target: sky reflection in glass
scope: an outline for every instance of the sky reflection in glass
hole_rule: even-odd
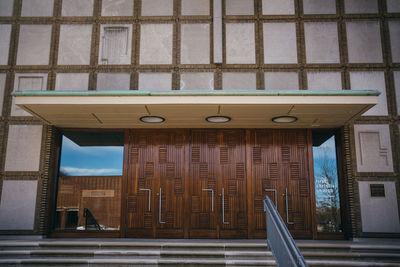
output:
[[[80,146],[63,135],[62,144],[62,149],[60,167],[60,176],[118,176],[122,175],[123,165],[123,146]]]

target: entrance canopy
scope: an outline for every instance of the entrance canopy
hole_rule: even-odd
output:
[[[78,128],[334,128],[339,127],[358,117],[372,107],[377,104],[379,91],[366,90],[250,90],[244,91],[208,91],[194,92],[173,91],[163,92],[135,91],[25,91],[13,93],[17,105],[45,123],[59,127]],[[139,119],[144,116],[157,116],[166,119],[161,123],[145,123]],[[271,119],[282,116],[292,116],[298,119],[294,123],[276,123]],[[205,120],[211,116],[226,116],[232,119],[225,123],[211,123]]]

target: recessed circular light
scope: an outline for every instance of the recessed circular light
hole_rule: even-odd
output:
[[[225,123],[230,121],[231,119],[230,117],[226,116],[210,116],[206,118],[206,121],[213,123]]]
[[[161,117],[157,116],[142,116],[141,118],[140,116],[140,121],[144,122],[145,123],[161,123],[165,121],[165,119]]]
[[[298,119],[297,117],[291,116],[280,116],[272,118],[272,121],[276,123],[293,123],[297,121]]]

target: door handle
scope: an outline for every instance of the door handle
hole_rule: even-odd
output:
[[[222,188],[222,214],[223,224],[229,224],[229,222],[225,222],[225,217],[224,204],[225,200],[224,193],[224,188]]]
[[[265,189],[266,192],[273,192],[275,197],[275,205],[277,209],[277,190],[275,189]]]
[[[148,191],[149,195],[148,206],[148,212],[151,212],[151,189],[139,189],[142,191]]]
[[[214,212],[214,190],[212,189],[202,189],[202,191],[210,191],[212,195],[212,212]]]
[[[285,195],[284,193],[285,198],[286,210],[286,221],[288,225],[290,224],[294,224],[294,222],[290,222],[289,219],[288,204],[288,199],[287,186],[285,189]]]
[[[165,221],[162,221],[162,217],[161,219],[162,213],[162,190],[160,186],[159,201],[159,223],[161,224],[165,224]]]

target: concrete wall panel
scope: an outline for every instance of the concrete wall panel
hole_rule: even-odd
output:
[[[398,209],[396,187],[395,182],[380,182],[382,181],[373,182],[359,181],[359,188],[361,208],[362,232],[373,232],[396,233],[400,233],[400,226]],[[383,184],[385,189],[385,197],[371,197],[370,192],[370,184]]]
[[[40,156],[42,135],[42,125],[10,125],[9,128],[6,156],[5,167],[5,171],[39,171]]]
[[[37,189],[38,181],[9,180],[5,180],[3,183],[0,207],[0,230],[33,230],[34,226],[35,211],[36,203]]]

